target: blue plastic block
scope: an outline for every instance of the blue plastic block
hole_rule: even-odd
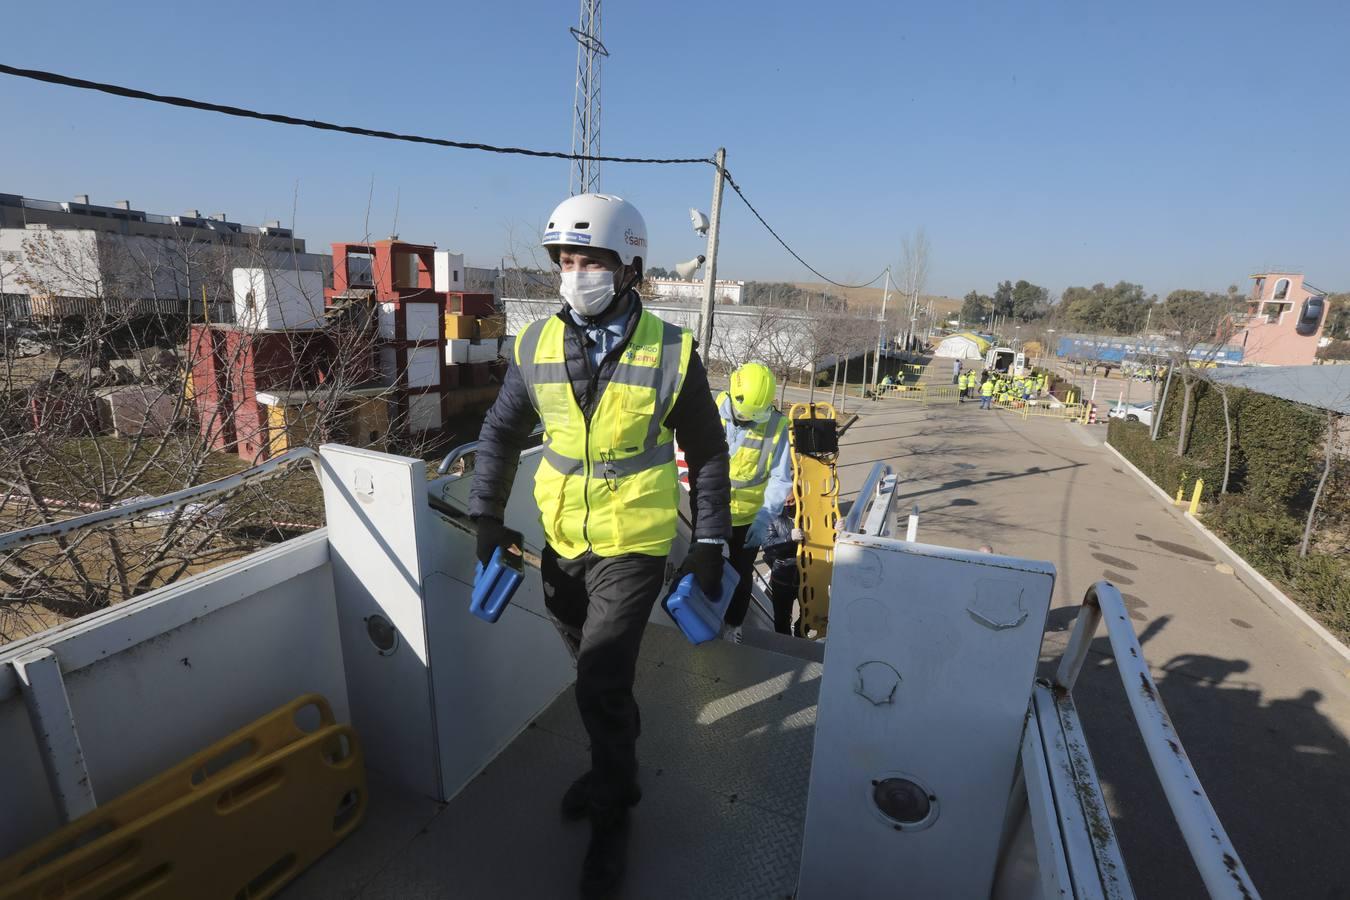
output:
[[[718,637],[728,607],[739,582],[739,576],[729,561],[724,559],[722,580],[719,591],[715,598],[709,599],[698,586],[692,573],[680,579],[662,602],[663,608],[691,643],[697,645]]]
[[[470,608],[472,614],[490,623],[496,623],[524,578],[522,569],[502,560],[502,550],[499,546],[494,552],[486,571],[480,562],[475,566],[475,576]]]

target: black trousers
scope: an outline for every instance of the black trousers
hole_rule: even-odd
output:
[[[787,564],[772,564],[769,585],[774,614],[774,627],[776,632],[784,635],[795,633],[791,626],[791,619],[794,605],[798,598],[800,580],[795,560]]]
[[[724,621],[734,628],[742,625],[746,617],[752,593],[754,566],[755,560],[759,553],[759,547],[746,548],[745,543],[750,524],[734,526],[728,547],[729,560],[740,577],[737,589],[728,608]]]
[[[665,579],[665,558],[636,554],[604,558],[588,551],[575,559],[561,558],[552,547],[546,546],[540,560],[546,608],[571,634],[563,633],[577,657],[576,698],[580,716],[591,742],[592,770],[592,802],[597,809],[619,809],[637,781],[636,741],[640,733],[640,712],[632,691],[641,641],[648,619]]]

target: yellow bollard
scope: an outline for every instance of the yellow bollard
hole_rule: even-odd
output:
[[[1176,506],[1180,506],[1184,505],[1184,478],[1177,490],[1174,503]]]
[[[1192,516],[1197,515],[1204,484],[1203,478],[1199,478],[1195,483],[1189,507],[1189,511]]]

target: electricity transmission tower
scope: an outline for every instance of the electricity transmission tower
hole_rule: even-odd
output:
[[[573,155],[594,157],[600,155],[601,94],[601,59],[610,55],[601,40],[601,0],[580,0],[580,26],[568,29],[578,44],[576,86],[575,84],[572,150]],[[570,180],[570,194],[599,192],[600,187],[600,165],[598,161],[578,159],[573,161]]]

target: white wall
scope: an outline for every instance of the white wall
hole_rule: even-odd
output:
[[[687,281],[676,279],[647,279],[646,284],[660,297],[677,300],[701,302],[703,294],[704,281]],[[725,303],[742,304],[745,282],[717,280],[714,286],[714,301],[720,305]]]
[[[734,364],[757,358],[772,361],[779,356],[788,367],[809,368],[809,338],[817,318],[773,308],[749,306],[734,307],[718,306],[715,312],[714,342],[711,350],[700,347],[699,352],[706,360]],[[506,312],[508,334],[516,335],[532,321],[552,315],[559,310],[561,301],[554,299],[543,300],[506,298],[502,301]],[[666,321],[697,333],[700,315],[698,306],[654,303],[645,303],[644,308]],[[774,347],[765,347],[766,336],[771,337]]]

